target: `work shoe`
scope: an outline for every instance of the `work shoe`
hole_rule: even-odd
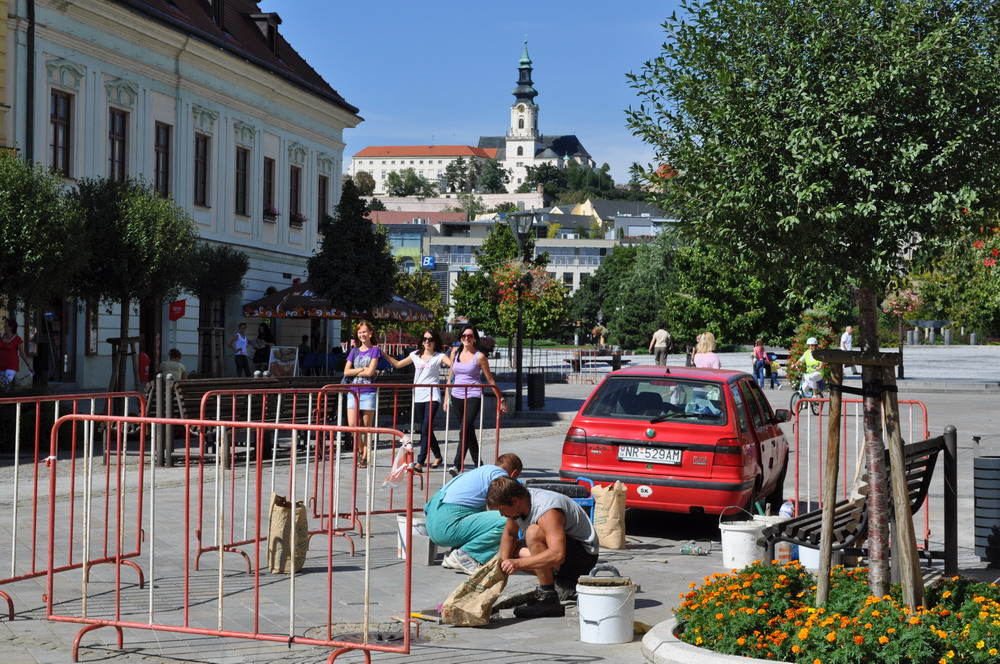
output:
[[[480,567],[479,563],[473,558],[458,547],[446,555],[442,562],[442,567],[459,571],[469,575],[474,574]]]
[[[459,473],[459,471],[457,467],[453,465],[449,467],[447,471],[452,477],[456,477]]]
[[[562,602],[571,602],[576,601],[577,597],[576,582],[571,583],[559,578],[555,578],[555,588],[558,599]]]
[[[561,617],[565,615],[565,609],[559,600],[558,593],[554,590],[545,590],[537,589],[534,600],[526,605],[515,607],[514,612],[515,617],[528,619],[544,617]]]

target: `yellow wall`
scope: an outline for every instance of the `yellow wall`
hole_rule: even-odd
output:
[[[0,0],[0,148],[6,147],[10,147],[6,133],[8,95],[7,84],[6,66],[7,62],[7,40],[8,30],[7,26],[8,14],[8,0]]]

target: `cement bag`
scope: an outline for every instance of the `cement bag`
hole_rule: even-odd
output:
[[[298,572],[302,569],[307,554],[309,543],[306,509],[301,501],[296,502],[295,508],[294,525],[292,515],[292,506],[285,498],[272,492],[270,500],[268,534],[267,562],[271,573],[286,574],[291,573],[292,544],[294,531],[294,571]]]
[[[478,570],[451,593],[442,605],[441,614],[444,623],[460,626],[481,626],[489,623],[492,607],[506,586],[508,577],[501,569],[499,556],[495,556]]]
[[[625,518],[626,496],[626,488],[621,481],[616,481],[613,485],[605,487],[595,485],[592,490],[592,496],[595,502],[594,526],[599,538],[600,547],[610,549],[624,549],[626,545]]]

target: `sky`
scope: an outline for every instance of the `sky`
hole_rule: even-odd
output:
[[[476,145],[481,135],[503,136],[509,126],[509,109],[525,38],[533,65],[541,134],[575,134],[598,164],[609,163],[615,182],[628,182],[631,162],[650,163],[654,152],[626,129],[625,109],[639,103],[625,76],[659,54],[665,35],[661,25],[678,6],[677,0],[629,0],[621,5],[611,0],[537,0],[531,3],[440,0],[430,4],[393,0],[374,3],[325,0],[260,0],[261,11],[277,12],[283,21],[279,29],[288,41],[346,101],[359,108],[364,121],[357,128],[346,130],[345,171],[352,155],[371,145]]]

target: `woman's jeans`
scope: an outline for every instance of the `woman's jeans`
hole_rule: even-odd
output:
[[[427,462],[429,447],[433,454],[435,459],[441,459],[441,451],[433,429],[433,420],[441,406],[440,401],[432,401],[428,402],[414,402],[414,421],[419,423],[421,434],[421,442],[420,451],[416,462],[423,465]]]
[[[759,386],[763,388],[766,372],[766,366],[767,362],[764,360],[755,360],[754,365],[754,376],[756,379]]]
[[[480,462],[480,453],[478,440],[476,434],[476,427],[482,403],[481,397],[475,397],[463,399],[452,397],[451,408],[461,423],[461,431],[460,438],[452,465],[460,471],[463,471],[463,464],[466,451],[470,453],[473,461],[473,467],[478,466]]]

